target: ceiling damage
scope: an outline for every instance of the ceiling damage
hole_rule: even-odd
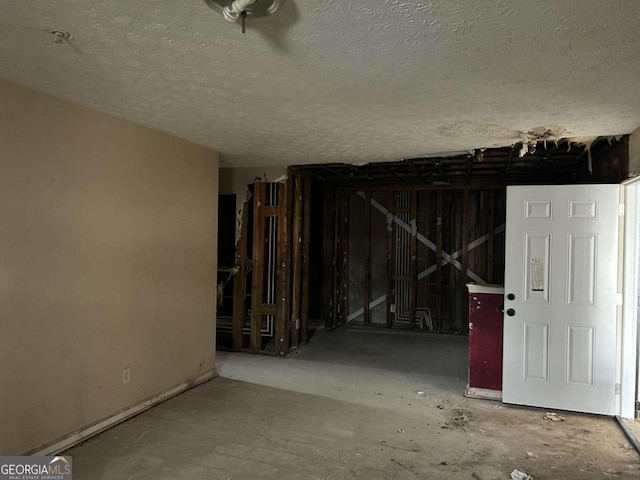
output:
[[[419,186],[443,187],[469,185],[487,185],[500,186],[524,184],[618,183],[624,179],[628,168],[628,136],[618,137],[599,137],[587,144],[565,140],[529,140],[528,144],[523,142],[510,147],[479,149],[455,155],[408,159],[398,162],[381,162],[357,166],[350,164],[320,164],[299,166],[300,170],[318,180],[343,186],[400,186],[404,187]],[[520,155],[524,147],[529,151],[524,156]]]
[[[0,77],[219,150],[222,166],[250,166],[331,163],[362,163],[399,160],[520,144],[526,155],[534,143],[570,138],[584,140],[630,133],[640,125],[640,2],[605,0],[538,2],[519,0],[410,1],[390,0],[345,2],[334,0],[286,0],[275,14],[248,22],[246,34],[200,0],[177,2],[170,0],[68,0],[64,2],[5,0],[0,6],[3,40],[0,44]],[[56,43],[50,31],[68,32],[71,40]]]

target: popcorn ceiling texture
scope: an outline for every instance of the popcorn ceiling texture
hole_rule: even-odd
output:
[[[383,161],[520,142],[520,133],[552,124],[563,128],[568,136],[616,135],[632,132],[640,122],[640,1],[563,0],[559,2],[524,0],[411,1],[387,0],[287,0],[283,9],[271,17],[249,21],[246,35],[199,0],[3,0],[0,5],[0,76],[11,81],[155,128],[220,151],[222,166],[252,166],[334,162]],[[48,29],[65,29],[73,35],[73,45],[56,45]]]

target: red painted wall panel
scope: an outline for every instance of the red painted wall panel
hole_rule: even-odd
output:
[[[503,343],[503,315],[501,311],[504,299],[502,294],[476,293],[469,293],[469,300],[470,343],[469,354],[469,386],[500,391],[502,390],[502,365]]]

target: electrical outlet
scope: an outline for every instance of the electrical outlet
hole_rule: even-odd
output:
[[[131,379],[131,368],[129,367],[127,367],[122,370],[122,383],[125,384],[126,384],[130,383]]]

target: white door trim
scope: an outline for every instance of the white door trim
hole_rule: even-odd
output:
[[[637,396],[637,387],[640,382],[638,358],[638,294],[640,269],[638,264],[640,257],[640,223],[638,219],[640,212],[640,178],[635,178],[622,183],[621,200],[625,206],[624,216],[621,220],[623,231],[622,237],[623,241],[620,251],[620,263],[623,268],[623,302],[621,319],[619,331],[619,382],[621,386],[620,396],[619,415],[625,418],[634,418],[636,413],[636,401],[640,400]]]

